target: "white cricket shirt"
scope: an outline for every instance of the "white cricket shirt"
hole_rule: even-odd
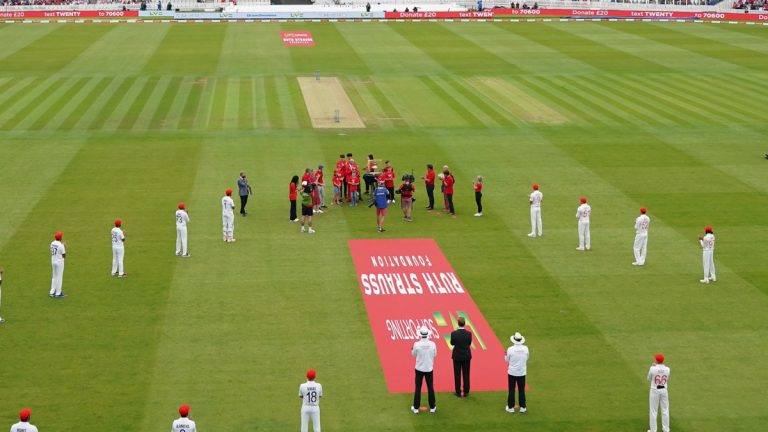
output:
[[[650,389],[657,389],[658,386],[663,386],[667,389],[669,378],[670,372],[670,368],[662,364],[656,364],[651,366],[648,373],[647,378],[650,384]]]
[[[421,372],[429,372],[433,371],[434,364],[434,360],[437,354],[436,344],[427,338],[425,339],[421,339],[414,343],[412,350],[412,354],[416,359],[415,369]]]
[[[223,214],[229,215],[233,215],[235,206],[233,199],[229,196],[224,196],[221,201],[222,209]]]
[[[196,426],[194,421],[185,417],[181,417],[173,422],[171,432],[196,432]]]
[[[308,381],[301,384],[299,388],[299,394],[302,398],[302,405],[304,406],[319,407],[320,399],[323,395],[322,385],[313,381]]]
[[[19,422],[11,426],[10,432],[38,432],[38,431],[37,427],[33,425],[28,422]]]
[[[643,214],[636,218],[635,226],[636,234],[645,234],[647,235],[650,223],[650,219],[647,215]]]
[[[180,209],[178,210],[177,210],[175,215],[176,219],[176,223],[177,227],[184,228],[186,228],[187,223],[189,223],[189,217],[186,211]]]
[[[591,211],[591,207],[587,204],[585,203],[580,205],[577,209],[576,218],[578,218],[580,222],[589,222],[590,218]]]
[[[123,242],[125,238],[123,231],[119,228],[118,227],[114,227],[111,231],[111,239],[112,247],[117,248],[122,248],[123,246]]]
[[[529,350],[527,346],[520,344],[522,345],[514,345],[509,347],[505,356],[505,360],[508,364],[508,374],[514,376],[525,376],[527,373],[527,361],[529,357]]]
[[[704,251],[713,251],[715,246],[715,236],[711,233],[707,233],[700,242],[701,246]]]
[[[531,207],[540,207],[543,198],[543,194],[538,190],[532,192],[529,197],[529,201],[531,205]]]
[[[65,260],[63,256],[66,252],[65,247],[62,242],[58,241],[59,240],[54,240],[50,245],[51,259],[53,263],[61,263]]]

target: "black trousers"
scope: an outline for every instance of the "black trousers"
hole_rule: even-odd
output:
[[[241,199],[240,214],[244,214],[246,213],[245,208],[247,204],[248,199],[248,195],[241,195],[240,197]]]
[[[475,198],[477,206],[477,211],[478,213],[482,213],[482,192],[477,192],[476,190],[475,194]]]
[[[346,178],[344,178],[343,183],[342,202],[347,201],[348,195],[348,184]]]
[[[434,206],[434,185],[427,185],[426,188],[429,203],[428,208],[433,210]]]
[[[455,211],[453,201],[453,194],[445,194],[445,197],[447,201],[449,213],[451,214],[455,214]]]
[[[422,381],[425,380],[427,385],[428,395],[428,400],[430,409],[436,407],[435,395],[433,383],[433,372],[422,372],[415,369],[415,389],[413,407],[419,409],[421,402],[421,395]]]
[[[296,200],[290,200],[290,215],[289,217],[291,221],[295,220],[297,217],[297,204]]]
[[[453,360],[454,379],[455,387],[455,391],[459,396],[461,393],[461,389],[462,375],[464,384],[463,391],[464,395],[469,394],[470,390],[470,365],[471,359],[463,361]]]
[[[507,406],[512,409],[515,405],[515,386],[517,385],[519,396],[520,408],[526,408],[525,387],[525,376],[516,376],[508,375],[508,395]]]
[[[390,195],[389,199],[392,200],[396,199],[395,198],[395,190],[394,186],[392,187],[387,187],[387,191],[388,190]]]

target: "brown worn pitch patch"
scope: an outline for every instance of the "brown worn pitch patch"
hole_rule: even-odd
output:
[[[362,128],[366,127],[359,114],[346,93],[337,77],[322,77],[318,80],[313,77],[298,77],[298,81],[312,124],[313,128]],[[335,109],[340,111],[340,122],[335,121]]]

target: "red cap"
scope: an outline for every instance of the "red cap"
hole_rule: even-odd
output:
[[[646,210],[647,212],[646,208],[642,207],[641,206],[640,211],[642,214],[646,214]]]
[[[663,363],[665,358],[663,354],[659,353],[654,356],[656,362],[659,363]]]
[[[585,203],[587,202],[587,198],[585,197],[581,197],[580,200],[581,203]]]
[[[190,410],[190,406],[188,405],[183,405],[179,407],[179,414],[183,417],[187,417]]]
[[[178,206],[179,209],[185,209],[185,205],[184,203],[180,203]]]
[[[306,375],[308,380],[314,380],[316,376],[316,371],[314,370],[308,370]]]
[[[227,196],[231,196],[233,191],[231,190],[233,189],[227,189],[225,192],[225,193]]]
[[[32,413],[32,409],[25,408],[20,411],[19,416],[20,420],[25,422],[28,421]]]
[[[61,240],[63,236],[63,232],[57,232],[54,237],[55,237],[56,240]]]
[[[706,226],[704,229],[706,233],[712,233],[713,229],[711,226]]]
[[[120,227],[122,224],[122,220],[118,219],[114,221],[114,223],[116,227]]]
[[[533,190],[538,190],[539,188],[538,184],[534,184],[533,186]]]

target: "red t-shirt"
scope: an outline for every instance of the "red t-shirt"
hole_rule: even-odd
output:
[[[360,182],[359,177],[355,176],[350,176],[348,181],[349,189],[352,192],[356,192],[358,186]]]
[[[433,186],[435,182],[435,174],[434,170],[429,169],[425,177],[425,182],[426,186]]]
[[[475,183],[475,191],[477,192],[481,192],[482,190],[483,184],[478,182],[479,183]]]
[[[392,168],[391,167],[383,173],[383,177],[385,181],[385,186],[388,188],[393,188],[394,186],[394,182],[395,174]]]
[[[290,182],[289,187],[289,200],[291,200],[292,201],[297,199],[297,193],[296,184],[292,182]]]
[[[444,193],[447,194],[453,194],[454,192],[453,187],[455,180],[452,175],[447,175],[444,180],[445,188]]]
[[[305,181],[309,184],[313,183],[314,181],[309,173],[304,173],[304,175],[302,177],[302,183]]]
[[[342,183],[342,177],[338,175],[333,177],[333,186],[337,187],[341,187]]]
[[[318,171],[315,173],[316,179],[316,183],[319,185],[324,185],[323,176],[323,171]]]

